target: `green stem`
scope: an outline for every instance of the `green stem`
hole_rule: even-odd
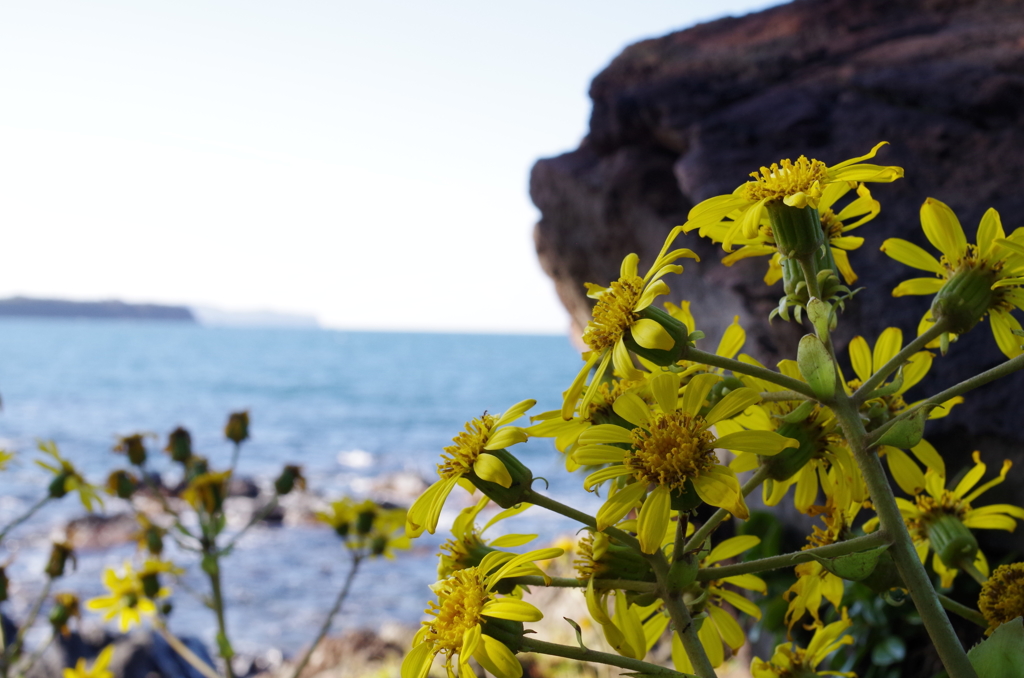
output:
[[[931,327],[901,350],[891,359],[882,366],[863,383],[852,396],[853,401],[858,404],[865,400],[867,395],[871,394],[877,387],[881,385],[888,376],[894,372],[913,355],[924,349],[926,345],[948,330],[948,322],[944,319],[934,322]]]
[[[0,532],[0,543],[7,536],[9,532],[29,519],[51,499],[50,495],[46,495],[35,504],[29,508],[27,512],[10,523]]]
[[[661,551],[646,556],[654,571],[661,589],[660,596],[672,620],[675,632],[678,636],[696,674],[701,678],[716,678],[716,674],[699,639],[695,625],[680,592],[669,585],[669,566]]]
[[[240,442],[235,442],[230,465],[229,468],[229,473],[233,474],[236,468],[238,460],[240,454],[241,444]]]
[[[865,442],[867,435],[856,406],[841,389],[837,389],[834,411],[843,429],[863,476],[882,528],[893,540],[890,552],[942,662],[951,678],[978,678],[940,603],[929,576],[917,555],[912,539],[905,525],[878,456]]]
[[[1024,368],[1024,353],[982,373],[961,382],[916,404],[882,426],[872,431],[867,440],[868,444],[877,439],[898,422],[911,416],[921,408],[927,406],[939,406],[951,399],[961,395]]]
[[[761,392],[761,398],[762,402],[777,402],[797,400],[805,400],[809,399],[808,396],[798,392],[789,390],[783,390],[785,391],[769,392]]]
[[[979,585],[983,585],[987,582],[988,577],[978,570],[974,563],[966,559],[962,559],[957,563],[961,569],[974,579]]]
[[[698,571],[697,580],[702,581],[713,581],[727,577],[761,572],[790,567],[819,558],[832,558],[864,551],[891,543],[888,536],[882,530],[870,534],[811,549],[745,562],[717,567],[703,568]]]
[[[581,581],[575,578],[567,577],[553,577],[549,578],[550,583],[546,582],[542,576],[527,575],[507,579],[514,584],[529,586],[545,586],[555,588],[587,588],[588,580]],[[641,592],[651,592],[658,590],[658,584],[654,582],[637,581],[618,579],[603,579],[595,578],[593,581],[595,590],[617,590]]]
[[[683,511],[677,511],[677,525],[672,555],[672,561],[677,562],[681,560],[685,552],[686,533],[688,525],[688,514]]]
[[[943,608],[983,628],[988,628],[988,622],[981,613],[942,594],[938,594],[939,600]]]
[[[821,294],[817,279],[817,266],[815,258],[812,254],[811,256],[801,257],[796,258],[803,272],[808,292],[809,298],[821,298]]]
[[[332,607],[320,628],[317,635],[292,673],[290,678],[298,678],[307,665],[313,653],[327,633],[334,619],[348,595],[353,581],[363,558],[362,554],[353,554],[352,563],[345,582]]]
[[[696,678],[691,674],[681,673],[668,668],[615,654],[602,652],[586,648],[569,646],[552,643],[525,636],[520,639],[516,639],[523,651],[549,655],[578,661],[598,663],[613,666],[630,670],[640,674],[654,676],[664,676],[674,678]]]
[[[696,362],[706,365],[729,370],[733,372],[755,377],[783,387],[796,392],[808,398],[813,398],[814,395],[809,386],[803,382],[763,367],[723,357],[713,353],[708,353],[691,347],[687,349],[684,358],[689,361]]]
[[[213,538],[209,536],[209,530],[204,526],[203,551],[203,569],[208,576],[211,587],[211,595],[210,604],[216,616],[218,627],[217,645],[225,665],[225,673],[228,678],[234,678],[233,670],[231,664],[233,653],[227,632],[221,581],[221,573],[219,559],[219,553]]]
[[[529,489],[522,494],[522,501],[532,504],[537,505],[581,523],[597,531],[597,525],[596,518]],[[640,551],[639,543],[636,538],[616,528],[608,526],[603,532],[619,541]]]
[[[258,511],[254,513],[249,522],[237,533],[233,536],[225,546],[218,551],[218,555],[225,555],[229,553],[246,532],[265,518],[278,506],[279,495],[275,492],[270,502]]]
[[[48,597],[54,580],[48,576],[46,582],[39,596],[35,601],[29,613],[24,621],[19,628],[14,641],[7,649],[5,660],[5,664],[9,665],[16,661],[21,651],[26,633],[34,623],[39,613],[44,602]]]
[[[725,519],[732,514],[728,510],[719,508],[694,534],[685,545],[684,553],[695,552],[701,548],[705,540],[718,526]],[[741,489],[743,496],[746,497],[768,477],[768,468],[761,465],[744,484]]]

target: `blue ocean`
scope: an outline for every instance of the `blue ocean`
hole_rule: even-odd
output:
[[[531,413],[554,409],[582,363],[565,337],[344,332],[327,330],[210,328],[180,323],[7,319],[0,321],[0,445],[18,453],[18,460],[0,475],[0,521],[5,525],[45,493],[49,477],[33,463],[37,439],[53,440],[90,481],[99,484],[126,459],[110,452],[118,436],[145,431],[156,435],[149,447],[152,466],[173,482],[179,473],[160,450],[170,429],[183,425],[191,432],[195,450],[222,468],[229,463],[232,447],[222,436],[229,412],[249,409],[252,438],[243,448],[237,473],[267,484],[285,463],[302,464],[312,495],[329,500],[344,494],[363,496],[398,473],[431,481],[440,452],[470,419],[532,397],[539,402]],[[345,578],[349,562],[345,549],[330,528],[303,524],[280,527],[260,525],[245,535],[225,565],[229,632],[238,651],[258,652],[274,646],[292,654],[312,638]],[[431,594],[427,586],[436,580],[436,553],[444,538],[441,530],[415,541],[411,551],[366,565],[332,632],[393,622],[416,625]],[[5,611],[18,616],[40,585],[50,539],[67,521],[85,512],[71,496],[49,505],[7,539],[0,558],[8,560],[13,596]],[[205,591],[205,581],[191,555],[178,553],[174,559],[187,570],[174,594],[171,629],[213,643],[214,617],[189,590]],[[551,479],[551,492],[592,511],[600,501],[582,491],[579,478],[567,477],[551,441],[533,440],[514,449],[536,475]],[[134,543],[79,552],[76,572],[58,581],[56,590],[75,590],[85,598],[102,594],[101,570],[133,557]],[[573,532],[579,526],[534,510],[508,523],[507,531],[540,533],[542,539]],[[454,496],[442,520],[449,520],[469,499]],[[107,499],[106,513],[127,512],[126,503]]]

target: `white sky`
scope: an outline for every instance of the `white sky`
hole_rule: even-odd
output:
[[[587,129],[589,81],[627,44],[725,14],[740,14],[773,4],[764,0],[666,1],[375,2],[234,0],[98,2],[34,0],[5,3],[0,11],[0,212],[3,236],[0,296],[16,294],[89,300],[106,298],[314,314],[327,326],[366,329],[563,332],[569,322],[535,256],[531,232],[538,215],[527,195],[528,170],[536,159],[573,149]]]

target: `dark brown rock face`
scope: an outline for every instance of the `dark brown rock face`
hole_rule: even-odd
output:
[[[919,275],[878,252],[884,238],[899,236],[932,250],[921,232],[918,211],[927,196],[944,201],[957,212],[972,243],[981,214],[990,206],[1000,211],[1007,233],[1024,224],[1024,2],[981,0],[798,0],[794,3],[736,19],[720,20],[630,46],[594,79],[590,91],[593,109],[589,134],[578,150],[536,163],[531,178],[531,196],[543,214],[535,233],[538,255],[575,321],[584,326],[590,314],[582,283],[614,280],[623,255],[636,251],[648,266],[670,228],[685,221],[688,210],[702,199],[730,192],[762,165],[803,154],[830,164],[865,154],[879,140],[891,141],[874,162],[905,167],[907,177],[894,184],[870,186],[883,207],[880,217],[855,232],[867,241],[850,259],[866,290],[851,303],[840,321],[840,343],[859,333],[872,342],[887,325],[900,326],[909,342],[930,299],[922,297],[891,298],[890,291],[899,281]],[[747,351],[771,364],[795,354],[795,340],[807,330],[766,316],[782,294],[781,283],[766,289],[761,280],[767,265],[766,258],[744,260],[727,269],[717,263],[724,253],[694,232],[676,242],[701,254],[702,263],[683,262],[687,271],[671,280],[675,299],[690,299],[699,327],[709,335],[704,349],[713,349],[724,326],[737,314],[748,331]],[[974,448],[995,466],[1006,455],[1021,463],[1024,411],[1024,374],[976,392],[947,419],[932,423],[927,435],[943,452],[965,459]],[[986,322],[958,341],[911,397],[945,387],[1002,361]]]

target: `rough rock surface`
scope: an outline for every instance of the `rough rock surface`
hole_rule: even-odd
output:
[[[918,275],[878,251],[884,238],[899,236],[931,249],[920,229],[918,211],[926,196],[938,198],[956,210],[972,243],[980,216],[989,206],[1000,210],[1007,233],[1024,224],[1024,13],[1020,2],[993,0],[801,0],[755,14],[719,20],[630,46],[592,81],[593,107],[589,134],[577,150],[537,162],[531,175],[531,196],[543,215],[534,232],[538,254],[575,322],[582,326],[590,316],[582,283],[614,280],[623,255],[636,251],[648,266],[671,227],[683,223],[690,208],[703,199],[732,191],[760,166],[802,153],[830,164],[864,154],[878,141],[889,140],[876,162],[904,166],[907,177],[893,184],[872,184],[872,193],[882,202],[882,215],[856,232],[867,240],[850,258],[866,291],[841,320],[841,329],[854,327],[872,342],[887,325],[900,325],[909,341],[927,304],[927,297],[890,298],[889,292],[899,281]],[[682,276],[669,276],[674,298],[690,299],[699,327],[709,335],[704,349],[713,349],[723,328],[738,314],[748,331],[747,351],[770,363],[794,354],[795,340],[805,331],[791,323],[765,320],[781,294],[781,283],[766,289],[761,281],[767,259],[742,260],[729,269],[716,263],[724,254],[694,232],[677,241],[701,254],[701,264],[688,263]],[[931,425],[928,436],[945,452],[967,460],[970,450],[980,449],[992,463],[1004,455],[1021,462],[1020,403],[1008,395],[1024,388],[1024,373],[998,387],[975,392],[951,417]],[[985,322],[956,344],[917,392],[945,387],[1003,360]]]

